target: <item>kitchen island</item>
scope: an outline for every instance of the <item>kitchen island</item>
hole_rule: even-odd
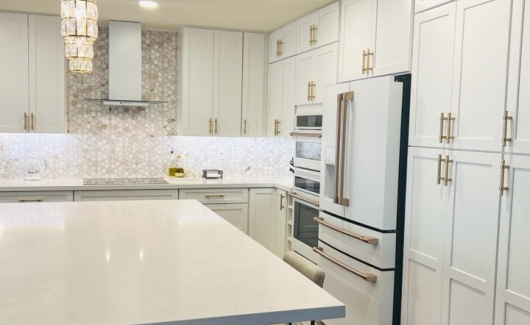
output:
[[[168,325],[193,324],[253,325],[345,317],[344,305],[307,279],[250,238],[198,202],[192,200],[170,201],[90,202],[3,204],[0,209],[0,325],[64,325],[68,324],[117,325],[164,324]]]

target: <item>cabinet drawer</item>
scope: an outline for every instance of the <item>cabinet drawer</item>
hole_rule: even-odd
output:
[[[329,320],[324,320],[325,325],[344,325],[359,324],[382,325],[392,324],[394,280],[394,271],[383,271],[370,267],[347,256],[319,241],[321,252],[352,270],[348,270],[336,263],[322,256],[319,256],[318,264],[324,271],[326,275],[323,289],[345,304],[346,308],[346,318]],[[377,277],[375,282],[370,282],[352,272],[354,271]]]
[[[183,200],[188,199],[198,200],[200,202],[205,204],[209,204],[236,203],[248,203],[248,189],[244,189],[212,189],[204,190],[206,189],[190,190],[180,190],[179,199]]]
[[[73,191],[43,191],[41,192],[0,192],[0,203],[17,203],[46,202],[73,202]]]
[[[75,201],[116,201],[139,200],[178,200],[178,190],[118,190],[100,191],[94,190],[96,191],[75,191]]]
[[[340,219],[320,211],[319,239],[356,258],[379,268],[386,269],[391,269],[395,268],[396,233],[383,233],[366,228]],[[344,230],[346,233],[338,232],[334,227]]]

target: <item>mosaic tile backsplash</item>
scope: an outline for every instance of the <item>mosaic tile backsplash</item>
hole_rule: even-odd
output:
[[[223,169],[226,177],[289,176],[289,163],[294,151],[294,141],[288,139],[189,137],[176,136],[176,117],[178,98],[178,62],[178,36],[177,32],[142,31],[143,79],[143,97],[147,100],[159,100],[169,102],[161,105],[153,105],[145,109],[126,107],[108,109],[99,103],[83,101],[84,98],[108,98],[108,29],[101,28],[95,47],[94,72],[89,75],[67,74],[66,83],[68,134],[53,135],[45,134],[0,134],[0,178],[17,178],[25,159],[34,157],[46,160],[47,168],[44,178],[123,177],[158,177],[165,175],[172,151],[183,156],[184,167],[198,174],[204,169]]]

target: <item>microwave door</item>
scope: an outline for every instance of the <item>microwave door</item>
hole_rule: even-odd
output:
[[[343,131],[348,128],[345,122],[340,116],[344,116],[343,110],[348,110],[351,108],[351,99],[354,95],[350,91],[350,83],[345,83],[332,86],[326,87],[324,91],[324,102],[322,142],[321,179],[321,190],[320,199],[322,209],[336,215],[344,216],[347,203],[347,198],[344,192],[345,186],[345,172],[349,168],[346,162],[346,136]],[[350,112],[346,111],[346,117]]]

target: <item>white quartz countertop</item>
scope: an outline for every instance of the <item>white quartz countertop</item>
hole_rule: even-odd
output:
[[[246,325],[271,324],[314,319],[344,318],[345,310],[344,305],[300,274],[242,232],[196,201],[183,200],[179,201],[148,201],[2,204],[0,211],[0,325],[131,325],[154,324],[177,325]]]
[[[31,181],[15,179],[0,179],[0,192],[15,191],[55,191],[68,190],[72,191],[89,190],[131,190],[168,189],[218,188],[252,188],[275,187],[289,192],[293,185],[293,176],[290,177],[260,177],[250,178],[246,177],[236,178],[236,177],[219,180],[208,180],[200,178],[193,179],[187,178],[163,177],[170,184],[149,184],[121,185],[83,185],[83,179],[44,179],[35,181]]]

